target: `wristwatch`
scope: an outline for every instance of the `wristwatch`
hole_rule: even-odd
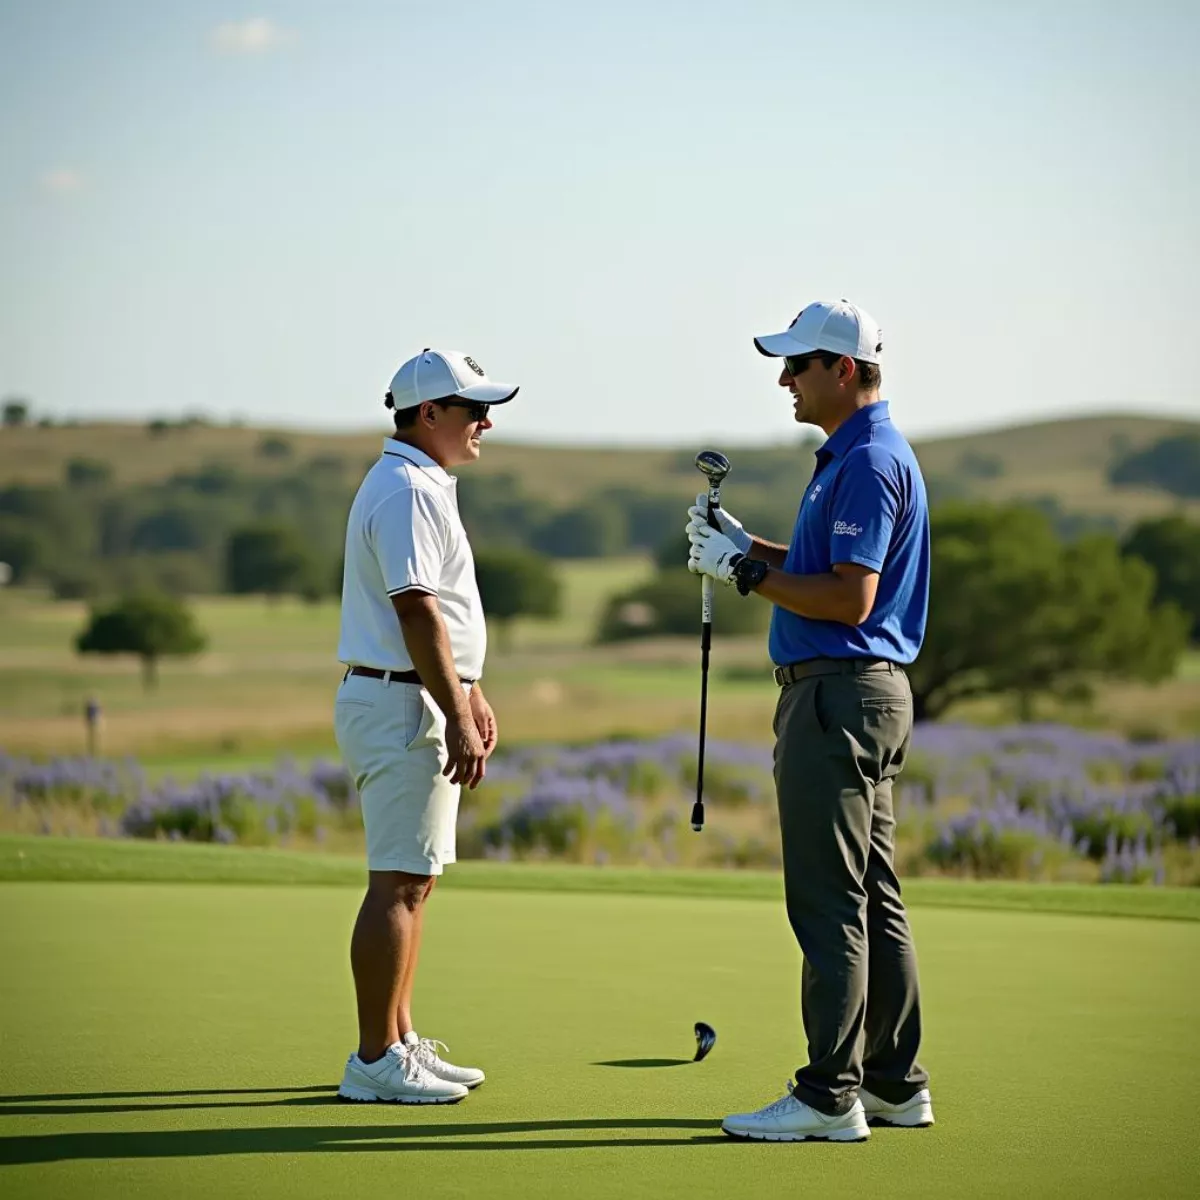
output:
[[[747,596],[752,592],[762,583],[770,569],[769,564],[764,561],[742,555],[735,562],[732,569],[733,578],[740,595]]]

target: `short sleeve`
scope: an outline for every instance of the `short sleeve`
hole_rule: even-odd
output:
[[[386,589],[389,595],[417,588],[434,595],[438,593],[444,563],[448,549],[448,533],[445,519],[433,497],[423,490],[410,488],[397,492],[377,508],[372,516],[369,533],[371,545],[380,567]]]
[[[890,545],[894,526],[900,511],[900,493],[895,459],[861,451],[850,453],[841,474],[829,510],[830,563],[854,563],[878,572],[882,568]]]

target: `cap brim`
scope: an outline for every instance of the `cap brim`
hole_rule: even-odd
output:
[[[787,332],[762,336],[753,338],[756,347],[762,355],[770,357],[780,357],[807,354],[815,351],[819,348],[799,341]]]
[[[489,381],[460,389],[455,395],[467,400],[484,402],[490,404],[501,404],[510,401],[519,391],[520,386]]]

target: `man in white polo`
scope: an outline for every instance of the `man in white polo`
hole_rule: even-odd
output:
[[[395,430],[359,488],[349,515],[338,658],[348,666],[334,706],[337,742],[360,795],[366,836],[369,880],[350,943],[357,998],[360,1045],[348,1060],[338,1095],[349,1100],[412,1103],[454,1103],[485,1079],[482,1070],[447,1063],[438,1054],[439,1043],[416,1035],[410,1010],[426,901],[445,865],[455,861],[455,832],[460,786],[477,787],[498,738],[495,717],[479,685],[486,649],[486,631],[471,549],[457,509],[456,481],[446,470],[477,460],[493,406],[513,399],[518,387],[491,381],[472,358],[457,352],[427,349],[399,367],[384,403],[394,411]]]

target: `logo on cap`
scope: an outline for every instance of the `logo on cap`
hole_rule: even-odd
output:
[[[477,374],[483,378],[485,374],[481,367],[470,356],[464,356],[465,363]]]

